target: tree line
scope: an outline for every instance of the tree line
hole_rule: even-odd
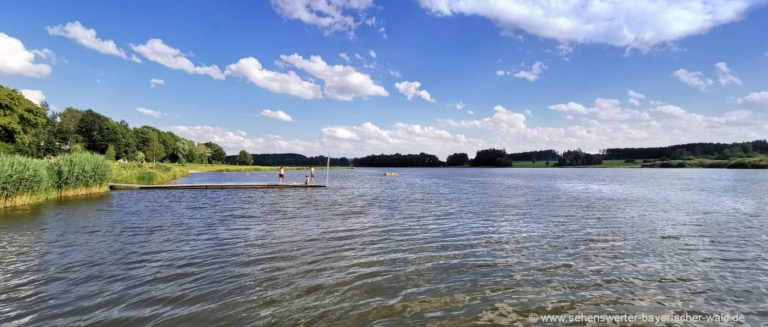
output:
[[[57,156],[82,149],[105,155],[108,159],[119,160],[184,163],[188,162],[203,163],[217,163],[224,162],[226,154],[222,147],[212,142],[199,143],[183,138],[168,131],[163,131],[151,126],[132,128],[124,121],[117,121],[89,109],[85,110],[69,107],[61,112],[52,112],[45,101],[39,105],[28,100],[16,90],[0,86],[0,153],[14,153],[39,158],[50,156]]]
[[[606,159],[675,159],[698,158],[716,159],[723,160],[734,158],[741,158],[750,157],[763,154],[768,154],[768,142],[765,140],[756,140],[751,142],[723,143],[696,143],[684,144],[661,147],[633,148],[609,148],[601,151],[601,155]]]

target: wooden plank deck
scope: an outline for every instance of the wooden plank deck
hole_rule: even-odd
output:
[[[286,184],[174,184],[152,185],[124,184],[110,183],[110,190],[158,190],[181,189],[248,189],[285,188],[323,188],[327,186],[323,185]]]

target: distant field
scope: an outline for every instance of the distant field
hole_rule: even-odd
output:
[[[278,170],[278,166],[241,166],[235,165],[213,164],[185,164],[184,167],[195,172],[235,172],[258,171],[274,171]],[[285,166],[285,170],[308,170],[309,166]],[[351,169],[351,167],[333,167],[332,165],[331,169]],[[315,170],[324,170],[326,166],[315,166]]]

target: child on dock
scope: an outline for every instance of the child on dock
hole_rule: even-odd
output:
[[[285,182],[285,171],[283,166],[280,166],[279,169],[279,184],[284,184]]]

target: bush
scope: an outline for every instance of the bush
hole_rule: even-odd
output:
[[[635,159],[628,159],[623,161],[625,162],[623,163],[634,163],[636,162]]]

